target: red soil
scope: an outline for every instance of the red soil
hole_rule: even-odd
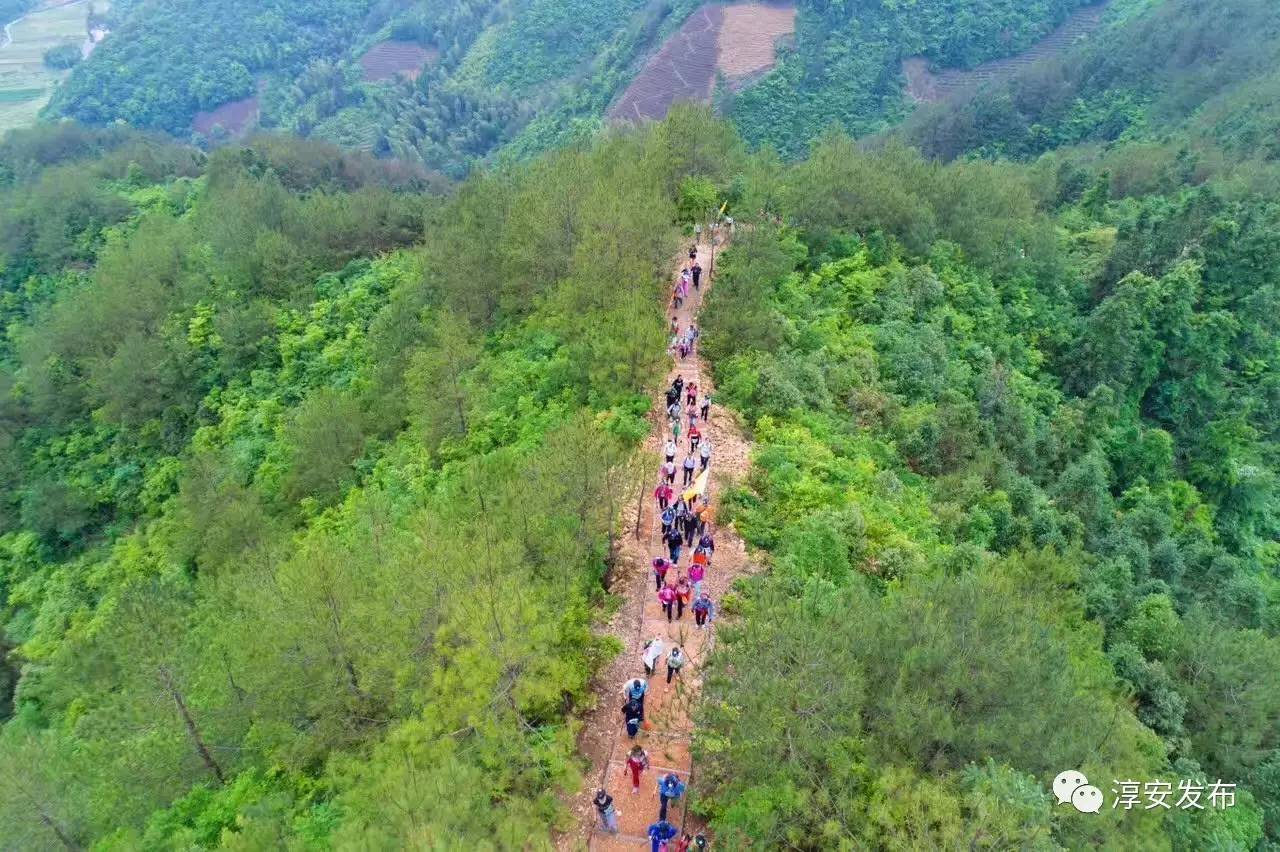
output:
[[[430,50],[412,42],[396,41],[389,40],[375,44],[359,60],[364,71],[363,79],[370,82],[391,79],[401,75],[414,80],[428,64],[434,62],[438,56],[438,51]]]
[[[709,101],[718,74],[735,88],[771,69],[775,60],[776,41],[794,32],[795,7],[791,4],[750,2],[727,5],[709,3],[696,10],[647,63],[608,113],[612,120],[662,119],[675,101]]]
[[[198,112],[192,122],[193,130],[208,136],[216,125],[221,125],[230,135],[239,135],[257,121],[259,113],[259,98],[255,95],[246,98],[225,103],[212,110]]]

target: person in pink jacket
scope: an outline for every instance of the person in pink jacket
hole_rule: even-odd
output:
[[[672,622],[674,604],[677,602],[678,597],[675,587],[669,584],[665,584],[658,592],[658,598],[666,614],[668,622]]]

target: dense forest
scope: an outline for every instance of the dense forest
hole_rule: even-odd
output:
[[[706,311],[707,345],[723,393],[748,418],[757,440],[754,472],[732,499],[737,527],[771,558],[772,572],[741,591],[741,621],[727,634],[702,710],[704,804],[722,836],[765,848],[1068,847],[1247,849],[1280,843],[1280,503],[1277,499],[1279,227],[1271,198],[1215,183],[1120,201],[1108,200],[1108,177],[1064,171],[1066,186],[1033,171],[976,162],[941,168],[900,147],[869,155],[836,136],[795,167],[769,165],[763,185],[744,184],[744,204],[781,214],[785,227],[761,226],[733,249]],[[1064,818],[1042,787],[1063,766],[1080,767],[1090,779],[1228,779],[1242,785],[1236,808],[1215,813],[1112,811],[1103,819]]]
[[[930,156],[950,158],[968,154],[1028,159],[1063,146],[1124,140],[1126,159],[1139,159],[1137,141],[1148,145],[1191,144],[1210,168],[1256,158],[1273,159],[1277,156],[1275,93],[1280,84],[1275,67],[1280,54],[1280,8],[1260,0],[1230,0],[1212,5],[1189,0],[1165,0],[1159,3],[1117,0],[1108,8],[1107,27],[1074,51],[1031,67],[1004,85],[976,91],[958,103],[921,111],[908,122],[902,134]]]
[[[558,815],[556,793],[576,785],[572,719],[593,670],[610,651],[588,630],[623,495],[635,493],[633,453],[664,339],[658,273],[671,255],[676,188],[698,159],[684,148],[708,119],[694,114],[634,135],[608,138],[476,179],[444,198],[423,173],[301,141],[266,137],[208,155],[121,129],[45,128],[9,135],[0,151],[4,180],[3,510],[0,514],[0,583],[5,645],[0,802],[6,845],[111,848],[300,845],[490,843],[512,848],[547,834]]]

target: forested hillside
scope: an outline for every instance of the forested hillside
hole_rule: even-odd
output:
[[[280,0],[247,8],[244,0],[170,0],[163,4],[125,0],[110,7],[112,35],[59,91],[48,113],[96,124],[122,119],[136,127],[163,129],[186,139],[196,113],[260,93],[260,125],[325,139],[385,156],[421,161],[454,177],[501,151],[519,157],[547,150],[599,129],[605,111],[662,43],[701,4],[696,0],[423,0],[411,3],[375,3],[368,0]],[[918,54],[947,67],[964,67],[1024,50],[1088,0],[923,0],[908,5],[875,0],[845,3],[799,0],[795,44],[764,79],[733,97],[723,90],[717,100],[748,142],[770,145],[790,156],[802,156],[813,139],[834,123],[857,135],[880,129],[907,114],[900,61]],[[386,40],[420,46],[434,57],[414,73],[376,81],[366,78],[358,60],[373,46]]]
[[[1219,183],[1111,203],[1105,175],[1079,175],[1084,194],[1042,181],[1036,171],[978,163],[939,168],[902,149],[863,154],[846,139],[830,138],[804,164],[756,166],[764,180],[745,184],[743,203],[779,214],[786,226],[759,225],[732,249],[707,307],[705,348],[727,402],[745,413],[758,441],[755,471],[731,502],[737,528],[771,557],[772,572],[742,591],[740,623],[723,634],[703,709],[702,776],[713,826],[732,842],[770,848],[1081,847],[1269,849],[1280,840],[1280,560],[1276,469],[1280,267],[1272,199]],[[1242,785],[1235,808],[1217,812],[1114,810],[1094,819],[1055,806],[1046,784],[1064,766],[1079,768],[1105,791],[1123,779],[1223,779]]]
[[[1231,0],[1210,4],[1187,0],[1115,0],[1108,12],[1105,29],[1077,50],[1029,69],[1006,84],[975,93],[959,103],[922,112],[908,123],[904,134],[930,156],[951,158],[968,153],[1026,159],[1063,146],[1121,140],[1168,146],[1187,145],[1200,151],[1211,167],[1255,158],[1269,160],[1277,157],[1276,124],[1277,59],[1280,55],[1280,7],[1262,0]]]
[[[706,133],[706,119],[690,115],[666,125],[550,155],[527,167],[478,177],[444,199],[418,171],[295,140],[262,138],[209,155],[118,129],[47,128],[8,136],[1,150],[4,221],[0,590],[5,658],[0,745],[0,817],[5,845],[20,848],[352,847],[523,846],[547,837],[560,812],[556,795],[577,785],[572,720],[592,671],[610,652],[589,630],[622,498],[638,486],[626,462],[645,425],[646,391],[664,350],[659,274],[669,262],[677,186],[698,164],[686,142]]]

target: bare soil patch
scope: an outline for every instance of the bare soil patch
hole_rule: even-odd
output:
[[[747,2],[725,5],[710,2],[696,10],[649,60],[608,113],[612,120],[663,119],[673,103],[681,101],[709,102],[718,74],[738,88],[774,66],[778,41],[794,32],[795,8],[791,3]]]
[[[259,98],[255,95],[245,98],[225,103],[214,109],[197,113],[192,122],[193,129],[206,136],[210,134],[216,126],[220,126],[231,135],[238,135],[244,132],[252,125],[256,123],[259,113]]]
[[[390,79],[400,76],[415,79],[427,65],[438,59],[438,51],[432,50],[413,42],[387,40],[376,44],[363,54],[359,60],[363,70],[363,80],[370,82]]]
[[[789,4],[770,4],[753,2],[725,6],[718,42],[717,69],[727,78],[753,77],[772,69],[775,63],[778,41],[794,35],[796,12],[795,7]]]

